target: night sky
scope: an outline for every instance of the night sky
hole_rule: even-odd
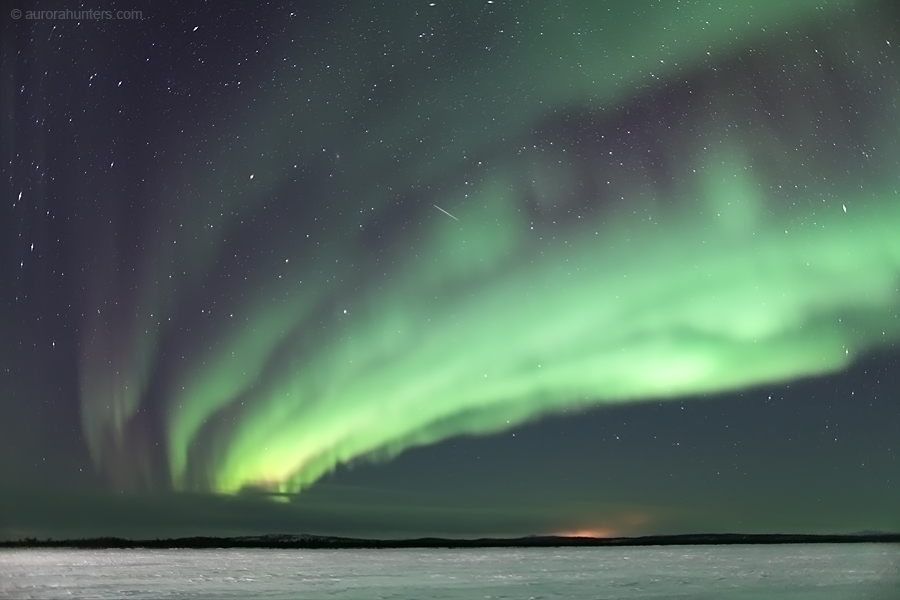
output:
[[[285,533],[387,536],[582,533],[613,535],[697,532],[846,532],[900,529],[900,4],[890,0],[669,0],[324,2],[75,4],[12,1],[2,13],[2,203],[0,229],[0,538]],[[102,19],[31,14],[61,9],[111,10]]]

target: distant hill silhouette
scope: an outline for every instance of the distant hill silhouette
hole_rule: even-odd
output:
[[[409,548],[474,548],[497,547],[577,547],[699,545],[849,543],[900,543],[900,533],[865,532],[856,534],[695,534],[608,538],[551,536],[531,536],[512,538],[455,539],[431,537],[408,539],[373,539],[308,535],[278,534],[255,536],[223,537],[194,537],[134,540],[115,537],[57,540],[28,538],[15,541],[0,541],[0,547],[47,547],[99,549],[120,548],[274,548],[318,549]]]

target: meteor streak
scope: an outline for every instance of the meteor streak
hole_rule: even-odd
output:
[[[459,221],[459,219],[445,210],[435,204],[433,204],[433,206],[443,213],[457,221]]]

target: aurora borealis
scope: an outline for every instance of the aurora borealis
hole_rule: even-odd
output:
[[[511,3],[497,2],[422,2],[374,10],[364,4],[187,10],[146,5],[138,22],[3,21],[4,309],[3,477],[14,488],[72,487],[107,502],[207,503],[228,516],[210,523],[215,530],[310,526],[322,531],[529,533],[545,528],[677,532],[696,527],[769,530],[896,529],[898,426],[896,375],[900,337],[900,14],[890,1],[616,2]],[[518,493],[498,492],[451,525],[383,516],[402,503],[441,515],[447,484],[463,499],[492,487],[451,450],[506,444],[514,437],[529,450],[494,449]],[[732,508],[747,486],[692,481],[697,456],[738,445],[704,430],[708,419],[756,425],[743,433],[769,450],[738,455],[757,472],[749,507]],[[821,514],[795,526],[789,516],[807,513],[800,494],[785,503],[785,514],[757,518],[786,466],[803,456],[805,474],[796,476],[819,501],[835,478],[856,481],[857,500],[827,496]],[[622,420],[645,428],[618,457],[557,449],[575,440],[620,439],[598,424]],[[840,450],[786,447],[826,414],[829,428],[854,423]],[[683,458],[649,440],[690,438],[705,451]],[[700,496],[720,507],[713,522],[677,513]],[[774,394],[796,418],[796,432],[765,417]],[[551,499],[529,485],[564,473]],[[424,484],[422,470],[448,474],[445,482]],[[49,475],[34,471],[47,454],[57,457]],[[672,480],[655,478],[647,464],[664,465]],[[599,463],[617,476],[605,483],[596,478]],[[33,531],[24,516],[5,531]]]

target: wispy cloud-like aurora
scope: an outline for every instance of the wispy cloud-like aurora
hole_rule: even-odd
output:
[[[846,16],[852,3],[762,3],[751,17],[703,8],[688,16],[649,13],[679,20],[681,32],[659,29],[660,43],[677,49],[643,51],[621,36],[590,35],[611,25],[586,8],[581,24],[592,51],[557,39],[563,27],[543,13],[523,14],[516,38],[475,31],[493,44],[492,54],[455,57],[462,63],[432,76],[424,63],[406,65],[407,86],[395,109],[372,110],[340,97],[364,125],[349,129],[340,145],[330,103],[288,132],[304,139],[299,158],[278,119],[260,116],[258,146],[292,156],[257,165],[242,155],[226,156],[230,185],[205,177],[222,206],[208,209],[172,207],[173,214],[203,234],[186,244],[176,231],[147,262],[145,296],[133,302],[136,316],[104,316],[85,346],[82,379],[85,426],[97,462],[148,466],[149,446],[161,440],[173,487],[233,493],[246,488],[298,492],[341,464],[364,458],[381,459],[456,435],[493,433],[548,414],[606,404],[696,396],[835,372],[869,350],[900,341],[900,189],[897,170],[900,79],[889,31],[870,18]],[[298,161],[309,173],[295,199],[276,201],[300,208],[256,233],[241,228],[252,217],[261,221]],[[249,246],[245,277],[224,280],[216,269]],[[559,65],[543,56],[556,50],[565,65],[587,59],[570,89],[560,83]],[[148,404],[159,419],[152,435],[135,436],[127,430]],[[812,33],[808,37],[762,33],[777,27]],[[515,28],[515,17],[500,6],[500,27]],[[337,84],[324,72],[316,85],[335,93]],[[407,35],[422,24],[411,18],[396,26]],[[545,43],[539,24],[554,22]],[[187,275],[167,284],[167,270]],[[684,43],[695,28],[702,43]],[[367,87],[378,75],[357,75]]]

